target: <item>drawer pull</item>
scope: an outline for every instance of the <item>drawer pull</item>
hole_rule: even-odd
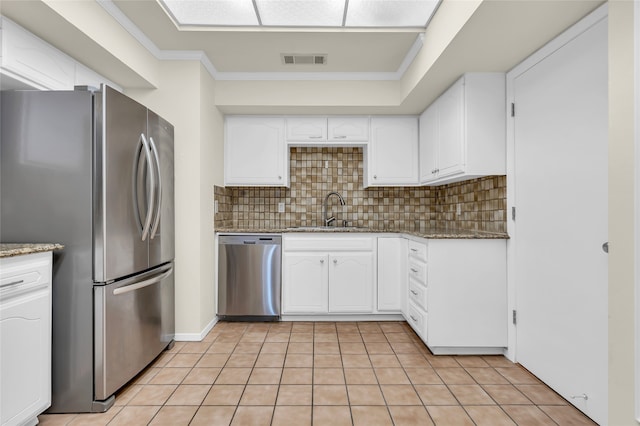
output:
[[[410,315],[410,317],[413,321],[417,323],[418,321],[414,316]]]
[[[411,271],[415,273],[416,273],[418,272],[419,271],[413,268],[411,268]]]
[[[413,252],[417,252],[418,250],[414,248],[411,248],[412,253]]]
[[[1,286],[3,287],[7,287],[16,285],[21,284],[25,281],[23,279],[21,280],[14,281],[4,285]]]
[[[413,295],[417,296],[419,294],[413,290],[410,290]]]

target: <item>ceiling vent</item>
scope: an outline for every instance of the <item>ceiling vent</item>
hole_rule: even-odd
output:
[[[325,65],[327,62],[327,54],[281,54],[282,62],[285,65]]]

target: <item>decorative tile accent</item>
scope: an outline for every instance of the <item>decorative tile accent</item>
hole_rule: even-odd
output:
[[[218,202],[218,212],[215,216],[215,229],[230,228],[254,228],[258,229],[283,228],[298,226],[317,226],[322,224],[322,206],[325,196],[332,191],[339,192],[347,203],[341,207],[337,197],[333,196],[328,201],[329,216],[335,216],[339,223],[346,220],[349,225],[389,231],[417,231],[436,228],[496,232],[506,232],[506,176],[492,176],[435,187],[377,187],[363,188],[363,148],[291,148],[290,167],[290,188],[274,187],[215,187],[215,198]],[[285,202],[285,213],[278,213],[279,202]]]

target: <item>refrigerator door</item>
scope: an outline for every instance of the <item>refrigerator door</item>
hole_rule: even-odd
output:
[[[157,179],[154,214],[151,226],[149,240],[149,265],[152,267],[174,260],[174,129],[171,124],[153,112],[148,110],[148,130],[149,142],[159,178]]]
[[[148,248],[149,230],[153,211],[152,207],[153,203],[156,172],[147,135],[147,109],[133,100],[107,86],[103,86],[103,90],[95,96],[96,137],[95,146],[94,248],[95,263],[94,274],[94,282],[106,282],[142,271],[148,268]]]
[[[104,400],[108,398],[149,364],[173,339],[173,298],[166,298],[166,294],[173,294],[174,279],[173,274],[173,264],[170,263],[142,274],[107,285],[94,287],[94,302],[95,318],[94,327],[95,363],[95,400]]]

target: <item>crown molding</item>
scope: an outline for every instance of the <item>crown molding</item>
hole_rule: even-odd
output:
[[[194,60],[199,61],[215,80],[224,81],[397,81],[402,78],[422,47],[424,40],[424,33],[419,33],[397,71],[393,72],[255,72],[222,72],[218,71],[204,51],[162,50],[132,21],[122,12],[112,0],[96,0],[116,21],[158,60]]]

